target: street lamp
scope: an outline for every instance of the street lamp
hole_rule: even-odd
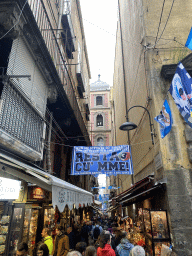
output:
[[[119,128],[120,130],[127,131],[128,133],[128,142],[130,146],[129,130],[133,130],[137,128],[137,125],[132,122],[129,122],[128,113],[132,108],[139,107],[145,109],[147,111],[149,118],[150,127],[151,137],[152,143],[154,146],[154,141],[155,133],[153,133],[152,129],[153,125],[151,121],[151,117],[149,111],[145,107],[138,105],[134,105],[136,106],[133,106],[127,110],[126,115],[126,122],[122,124]],[[132,186],[134,183],[134,178],[132,173],[131,175],[132,181]]]
[[[154,140],[155,134],[152,129],[153,125],[151,121],[151,117],[149,111],[148,112],[147,108],[144,107],[139,105],[134,105],[136,106],[133,106],[127,110],[126,119],[128,120],[120,126],[119,129],[125,131],[129,131],[137,128],[137,125],[131,122],[130,123],[128,117],[128,113],[132,108],[139,107],[145,109],[147,111],[149,118],[150,127],[151,137],[152,143],[154,146]]]

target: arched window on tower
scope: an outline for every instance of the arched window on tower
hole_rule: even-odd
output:
[[[102,137],[98,137],[100,138],[97,138],[97,146],[104,146],[104,139]]]
[[[97,96],[96,99],[96,105],[98,106],[99,105],[103,105],[103,100],[102,96]]]
[[[97,126],[103,126],[103,117],[100,113],[99,116],[98,114],[96,120]]]

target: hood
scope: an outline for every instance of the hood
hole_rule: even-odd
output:
[[[111,244],[106,244],[104,248],[102,250],[101,248],[101,253],[106,255],[107,253],[108,252],[112,250],[111,246],[109,245]]]
[[[132,249],[133,247],[133,246],[129,241],[128,239],[123,238],[121,241],[121,245],[123,249],[128,250]]]

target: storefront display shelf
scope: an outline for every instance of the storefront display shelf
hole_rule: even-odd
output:
[[[148,255],[153,256],[160,256],[161,254],[161,248],[162,244],[168,245],[169,246],[171,241],[170,236],[168,221],[167,216],[167,212],[164,210],[155,210],[143,209],[144,219],[146,242],[146,246]]]

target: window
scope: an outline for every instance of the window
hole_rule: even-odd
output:
[[[97,96],[96,99],[96,105],[103,105],[103,100],[102,96]]]
[[[2,100],[2,106],[0,112],[0,128],[11,136],[20,141],[26,145],[39,152],[41,152],[42,147],[42,143],[43,131],[44,123],[42,119],[33,109],[26,101],[22,95],[10,84],[7,83],[3,89],[1,100]]]
[[[103,117],[100,113],[100,115],[97,115],[97,120],[96,118],[97,126],[103,126]]]
[[[100,136],[97,140],[97,146],[104,146],[104,139],[101,137]]]

